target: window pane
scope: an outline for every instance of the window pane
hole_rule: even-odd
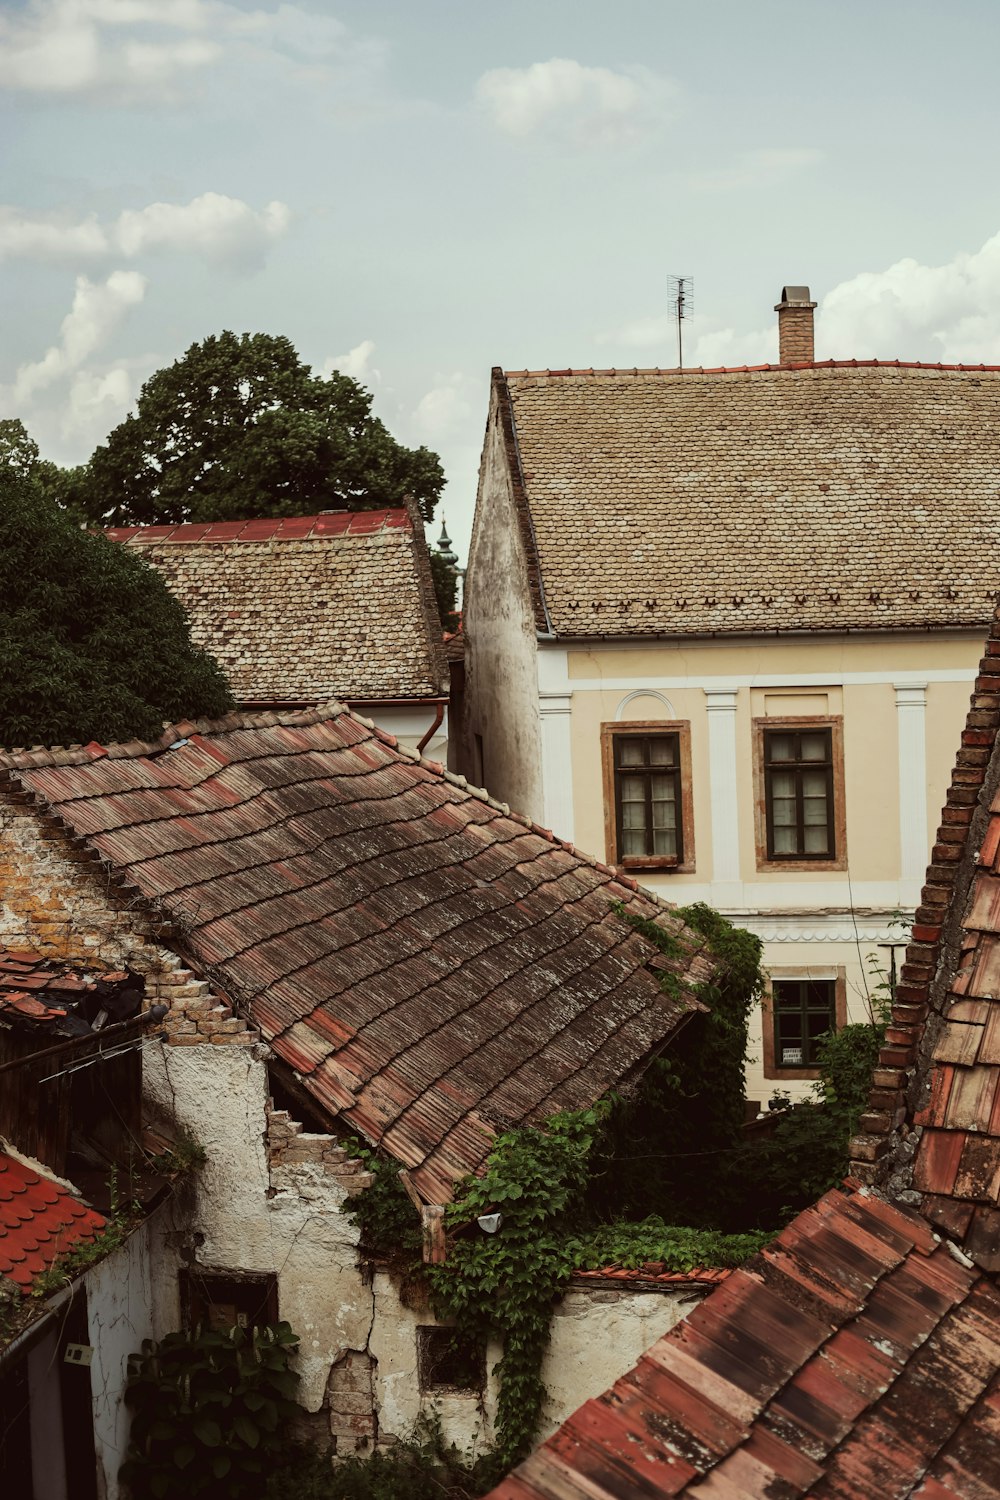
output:
[[[677,856],[677,838],[675,829],[656,829],[653,836],[654,854],[661,856]]]
[[[770,762],[795,760],[794,736],[790,734],[772,734],[767,735],[767,754]]]
[[[622,737],[616,741],[618,752],[618,759],[620,764],[627,766],[645,765],[645,743],[641,738],[631,737]]]
[[[827,829],[825,823],[821,826],[809,826],[804,829],[803,852],[807,854],[824,854],[829,852],[828,837]]]
[[[672,765],[676,764],[676,739],[672,736],[663,736],[648,740],[649,752],[649,760],[651,764],[661,765],[665,764]]]
[[[825,799],[827,791],[827,782],[826,773],[822,771],[805,770],[800,773],[801,777],[803,793],[805,797],[819,797]]]
[[[775,854],[794,854],[798,852],[796,833],[795,827],[787,828],[775,826],[773,832],[773,849]]]
[[[644,828],[636,831],[628,830],[623,831],[622,838],[622,857],[637,856],[644,856],[646,852],[646,836]]]
[[[829,742],[828,735],[824,732],[818,733],[802,734],[800,738],[800,758],[804,761],[823,761],[829,759]]]
[[[771,795],[775,798],[784,797],[794,799],[796,787],[796,773],[783,771],[774,771],[770,778]]]

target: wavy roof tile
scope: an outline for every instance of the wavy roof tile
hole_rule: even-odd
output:
[[[234,715],[215,725],[175,726],[156,744],[2,755],[10,780],[101,858],[124,890],[173,920],[183,936],[174,943],[189,963],[215,981],[255,1024],[322,1107],[395,1155],[427,1202],[445,1202],[455,1182],[485,1160],[497,1129],[584,1106],[636,1074],[694,1011],[702,1008],[693,989],[712,972],[698,938],[633,882],[558,840],[351,714],[335,708],[290,714]],[[676,934],[676,994],[667,995],[649,961],[663,956],[616,911],[618,904]]]
[[[240,702],[293,704],[338,698],[361,701],[441,696],[447,675],[422,523],[414,511],[399,509],[364,512],[331,512],[301,517],[108,530],[108,536],[136,550],[159,571],[190,614],[193,640],[216,656]]]
[[[96,1240],[106,1225],[106,1220],[57,1182],[36,1172],[14,1157],[0,1150],[0,1276],[15,1282],[24,1293],[29,1293],[36,1277],[51,1267],[59,1257],[81,1244]]]
[[[571,637],[625,637],[987,626],[1000,593],[993,555],[1000,538],[1000,473],[994,436],[1000,423],[1000,368],[833,361],[823,364],[719,370],[494,371],[494,392],[505,428],[507,458],[540,629]]]

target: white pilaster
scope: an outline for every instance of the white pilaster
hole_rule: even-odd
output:
[[[712,898],[716,905],[731,905],[740,900],[739,826],[736,722],[737,690],[733,687],[705,689],[708,725],[712,844]]]
[[[897,712],[901,896],[909,905],[917,902],[929,859],[930,846],[927,827],[926,718],[926,683],[916,684],[895,684]]]
[[[572,841],[574,836],[573,778],[571,747],[571,713],[572,695],[568,673],[568,657],[565,648],[540,646],[537,657],[542,761],[543,821],[558,837]]]

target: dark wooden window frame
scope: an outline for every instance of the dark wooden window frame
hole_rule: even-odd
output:
[[[815,968],[792,968],[777,970],[770,974],[763,998],[762,1013],[763,1070],[765,1078],[784,1081],[815,1080],[819,1078],[819,1070],[815,1065],[785,1066],[781,1064],[778,1048],[774,988],[775,983],[827,983],[833,985],[832,1006],[832,1017],[836,1031],[847,1023],[847,999],[846,970],[843,966],[819,967]]]
[[[695,869],[695,858],[690,721],[672,720],[668,721],[632,721],[605,723],[601,725],[602,758],[604,789],[606,852],[608,862],[628,870],[692,873]],[[679,856],[650,855],[640,856],[622,854],[620,848],[620,803],[614,741],[638,736],[645,739],[670,736],[677,740],[677,768],[663,768],[675,775],[679,805],[678,830],[680,849]],[[628,767],[630,774],[643,768]]]
[[[247,1327],[251,1328],[278,1323],[278,1278],[274,1273],[241,1271],[221,1268],[188,1267],[180,1271],[180,1294],[184,1326],[189,1329],[208,1322],[208,1309],[213,1303],[213,1291],[220,1302],[229,1300],[246,1303]]]
[[[481,1396],[486,1384],[486,1351],[484,1345],[475,1346],[452,1325],[417,1325],[418,1382],[420,1390],[426,1394],[441,1393]]]
[[[847,848],[844,781],[843,720],[841,716],[757,717],[753,721],[756,854],[757,869],[772,872],[842,870],[847,869]],[[803,853],[779,854],[772,853],[770,779],[766,747],[768,733],[814,733],[818,731],[829,732],[830,756],[828,763],[828,837],[832,839],[832,852],[812,855]],[[785,768],[796,770],[808,766],[809,762],[790,762]],[[814,769],[823,763],[812,762]]]

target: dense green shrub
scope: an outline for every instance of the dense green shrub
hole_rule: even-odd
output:
[[[127,1459],[120,1472],[135,1500],[179,1500],[192,1495],[210,1500],[258,1500],[266,1474],[286,1452],[285,1424],[298,1410],[294,1399],[299,1377],[289,1367],[299,1341],[286,1322],[248,1332],[236,1327],[226,1334],[202,1327],[191,1333],[172,1333],[158,1343],[144,1341],[141,1354],[133,1357],[125,1399],[133,1414]]]

